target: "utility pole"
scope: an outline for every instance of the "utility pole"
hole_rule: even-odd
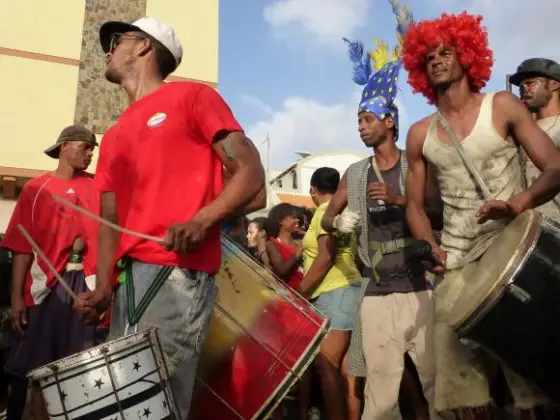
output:
[[[269,134],[268,132],[265,141],[264,140],[263,144],[266,144],[266,167],[267,177],[270,168],[269,167],[269,158],[270,140]]]

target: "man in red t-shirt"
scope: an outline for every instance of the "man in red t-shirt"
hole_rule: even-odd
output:
[[[124,283],[116,292],[112,314],[110,339],[118,338],[135,329],[156,326],[171,374],[170,383],[176,399],[180,418],[187,419],[198,359],[206,334],[216,295],[214,276],[221,264],[220,227],[225,219],[265,207],[264,172],[257,149],[243,132],[227,104],[215,90],[203,84],[190,82],[165,83],[164,79],[182,62],[182,48],[171,27],[153,18],[142,18],[132,24],[120,22],[108,22],[102,25],[100,32],[101,45],[107,55],[106,79],[123,87],[131,103],[118,120],[104,135],[94,182],[101,193],[101,216],[128,229],[164,239],[163,244],[119,233],[105,226],[100,227],[96,292],[82,294],[83,301],[75,309],[90,319],[95,317],[95,309],[104,308],[112,300],[115,263],[120,260],[125,275],[118,278]],[[223,166],[233,175],[227,185],[223,185]]]
[[[17,337],[11,347],[5,370],[17,378],[16,383],[24,382],[23,393],[27,388],[25,378],[31,370],[91,347],[95,344],[95,327],[87,324],[73,311],[71,298],[42,259],[38,257],[30,245],[17,228],[20,224],[30,234],[52,264],[77,294],[95,286],[95,275],[98,223],[66,208],[51,197],[55,194],[94,212],[99,210],[99,194],[94,187],[93,177],[85,172],[91,162],[93,151],[97,144],[95,137],[86,127],[74,125],[62,130],[56,143],[45,151],[46,155],[59,160],[56,170],[33,179],[26,183],[19,197],[1,246],[13,252],[13,268],[11,293],[12,325]],[[34,387],[33,406],[37,418],[46,418],[40,391]]]

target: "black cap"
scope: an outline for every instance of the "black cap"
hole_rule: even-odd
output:
[[[62,143],[70,141],[81,141],[89,143],[93,146],[98,146],[95,135],[89,130],[85,127],[80,125],[73,125],[67,127],[62,130],[55,144],[44,150],[44,153],[50,157],[56,159],[59,157],[60,147]]]
[[[509,77],[510,82],[518,87],[524,79],[531,77],[536,77],[540,76],[560,82],[560,64],[552,60],[543,58],[532,58],[524,61],[519,65],[515,74]]]

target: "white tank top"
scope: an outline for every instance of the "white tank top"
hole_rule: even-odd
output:
[[[477,224],[476,212],[486,201],[476,183],[466,168],[453,144],[443,143],[437,136],[436,118],[431,118],[422,153],[437,169],[437,176],[444,207],[443,211],[444,223],[441,241],[442,247],[448,254],[447,267],[451,269],[459,268],[476,259],[487,249],[491,241],[506,225],[506,221],[489,221],[481,225]],[[507,141],[499,135],[494,126],[492,116],[492,104],[494,93],[484,95],[479,115],[472,131],[462,142],[463,148],[478,169],[493,197],[497,199],[507,200],[521,191],[523,186],[521,166],[516,145]]]
[[[560,115],[549,117],[536,121],[539,127],[549,135],[557,148],[560,148]],[[554,199],[538,207],[536,209],[544,215],[557,221],[560,221],[560,193]],[[526,186],[530,186],[538,176],[542,173],[527,156],[524,152],[523,154]]]

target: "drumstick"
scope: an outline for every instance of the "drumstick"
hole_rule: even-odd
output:
[[[134,231],[120,226],[109,221],[87,210],[82,207],[68,201],[64,199],[57,195],[53,194],[52,197],[57,201],[73,209],[78,212],[83,214],[119,232],[133,236],[143,239],[153,241],[159,243],[163,243],[164,239]]]
[[[69,286],[45,255],[38,245],[31,236],[21,224],[18,224],[17,227],[20,232],[29,243],[35,252],[38,254],[55,276],[58,281],[61,285],[72,298],[74,300],[78,300],[79,298]]]

